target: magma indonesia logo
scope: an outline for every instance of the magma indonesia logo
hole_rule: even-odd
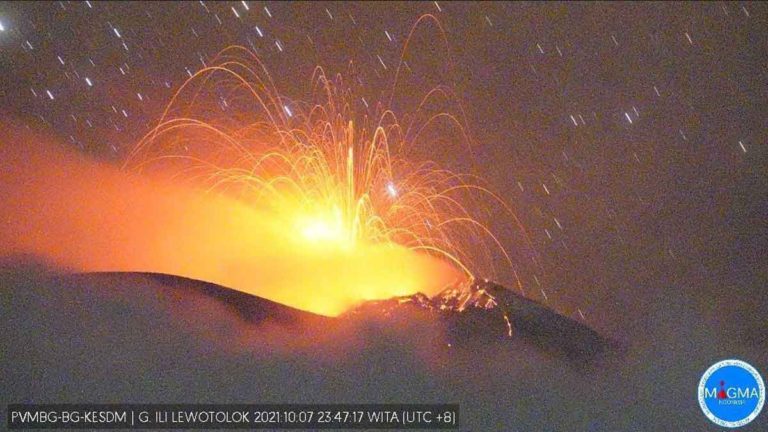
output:
[[[758,416],[765,402],[765,386],[761,376],[754,367],[740,360],[730,359],[721,361],[713,365],[705,372],[700,381],[698,389],[698,397],[700,406],[705,415],[713,422],[721,426],[732,428],[740,427],[749,423]]]

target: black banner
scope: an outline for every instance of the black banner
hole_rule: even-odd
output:
[[[240,404],[233,405],[205,404],[50,404],[36,405],[14,404],[7,407],[7,425],[9,429],[235,429],[457,429],[459,425],[459,406],[455,404]]]

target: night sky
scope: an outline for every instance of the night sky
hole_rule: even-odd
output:
[[[674,304],[715,325],[737,321],[732,337],[766,346],[768,215],[766,155],[768,128],[768,7],[763,3],[522,4],[386,3],[262,3],[256,2],[106,3],[96,2],[0,3],[0,94],[3,116],[53,135],[96,158],[117,161],[153,126],[175,89],[223,48],[235,44],[251,48],[266,64],[282,93],[299,100],[306,98],[313,68],[319,64],[332,73],[352,73],[356,110],[386,98],[407,35],[420,15],[433,14],[446,30],[447,51],[433,22],[418,28],[406,58],[417,86],[453,85],[461,99],[475,143],[476,170],[515,207],[544,261],[527,295],[577,319],[582,312],[588,324],[620,338],[642,330],[641,317],[668,320],[675,313],[659,309],[660,304]],[[492,228],[500,233],[510,229],[509,221],[498,219]],[[441,148],[434,148],[437,157],[449,159]]]

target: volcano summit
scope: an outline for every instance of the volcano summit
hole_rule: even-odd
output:
[[[454,287],[448,288],[431,298],[421,293],[379,301],[369,301],[346,313],[344,317],[367,315],[393,316],[416,312],[430,315],[446,324],[446,336],[450,343],[460,346],[469,346],[477,342],[486,343],[491,341],[518,340],[535,346],[549,353],[564,355],[573,360],[589,360],[617,348],[616,344],[585,325],[555,312],[543,305],[520,295],[496,283],[486,280],[476,280]]]

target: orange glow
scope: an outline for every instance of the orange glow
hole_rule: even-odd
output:
[[[358,302],[420,292],[430,295],[479,274],[494,275],[494,261],[507,263],[517,278],[517,271],[502,243],[479,217],[490,204],[505,210],[510,223],[516,225],[529,247],[531,243],[511,207],[483,185],[476,176],[453,173],[433,161],[413,159],[410,150],[427,145],[431,125],[447,121],[451,130],[447,138],[472,148],[460,115],[443,110],[432,112],[426,107],[449,106],[452,100],[448,88],[431,89],[402,124],[393,110],[379,103],[375,109],[362,108],[340,76],[330,80],[320,66],[314,71],[310,101],[294,101],[282,95],[256,54],[242,47],[229,47],[180,86],[157,125],[127,154],[122,171],[49,150],[35,142],[26,143],[43,151],[30,159],[33,163],[11,164],[0,187],[7,191],[1,207],[17,217],[1,228],[0,244],[16,252],[41,254],[57,263],[85,271],[149,271],[169,273],[213,282],[312,312],[335,316]],[[16,137],[2,143],[6,151],[38,138]],[[31,179],[19,189],[8,187],[21,179]],[[437,133],[446,135],[444,124]]]
[[[438,98],[449,99],[445,88],[427,92],[416,113],[427,119],[424,123],[401,124],[394,112],[381,106],[375,113],[354,111],[351,94],[339,75],[331,81],[318,66],[312,80],[314,93],[310,101],[292,101],[281,95],[258,57],[244,47],[230,47],[221,52],[210,64],[197,72],[179,88],[158,124],[130,151],[124,167],[130,171],[169,174],[177,181],[267,212],[277,222],[278,243],[270,241],[270,247],[284,249],[284,253],[313,263],[308,274],[286,269],[278,279],[268,281],[270,295],[256,293],[272,299],[291,297],[288,304],[323,313],[337,313],[358,301],[421,292],[431,294],[444,285],[472,278],[475,271],[494,274],[492,255],[497,254],[512,267],[513,263],[498,238],[476,217],[489,202],[504,208],[528,239],[511,208],[472,176],[454,173],[429,160],[413,160],[407,156],[410,149],[426,143],[420,136],[438,119],[448,119],[455,132],[455,137],[470,147],[463,124],[451,112],[421,113]],[[317,281],[338,291],[320,296],[314,287]],[[229,286],[244,290],[250,285],[242,280]]]
[[[357,111],[349,89],[339,76],[330,81],[319,66],[312,79],[313,95],[309,101],[292,101],[281,95],[258,57],[244,47],[229,47],[184,83],[175,94],[160,121],[131,151],[124,166],[130,171],[170,173],[176,179],[214,194],[227,196],[245,204],[268,209],[289,233],[299,255],[307,250],[349,254],[347,260],[366,255],[373,246],[393,250],[394,245],[419,254],[427,255],[461,271],[465,280],[478,271],[492,276],[494,253],[513,267],[512,261],[496,235],[477,217],[489,203],[506,209],[512,223],[516,223],[526,242],[530,242],[511,208],[473,176],[454,173],[429,160],[413,160],[407,152],[430,141],[421,137],[437,119],[447,119],[456,134],[450,137],[471,147],[462,123],[450,112],[429,113],[425,107],[440,99],[451,100],[445,88],[428,91],[413,117],[426,118],[426,122],[401,124],[394,112],[380,105],[376,112]],[[358,281],[361,300],[371,297],[367,293],[377,292],[390,296],[405,292],[432,291],[422,284],[400,278],[388,290],[365,288],[382,284]],[[371,279],[382,278],[375,269],[378,263],[365,260]],[[344,265],[330,274],[345,275]],[[389,262],[379,251],[376,258]]]
[[[0,138],[0,211],[4,216],[0,229],[0,248],[4,255],[31,254],[75,271],[147,271],[174,274],[220,284],[298,308],[326,315],[336,315],[364,300],[409,294],[418,291],[435,292],[463,277],[442,261],[394,244],[371,244],[360,241],[351,247],[343,236],[335,238],[305,238],[307,233],[290,226],[290,222],[272,210],[244,204],[227,196],[204,194],[161,178],[133,175],[62,150],[47,139],[26,134],[9,135],[7,128]]]
[[[351,233],[345,230],[343,224],[340,210],[336,207],[332,213],[324,215],[320,214],[309,216],[305,216],[297,218],[297,227],[300,231],[302,236],[307,240],[318,243],[333,243],[342,245],[345,244],[350,245],[351,241]]]

